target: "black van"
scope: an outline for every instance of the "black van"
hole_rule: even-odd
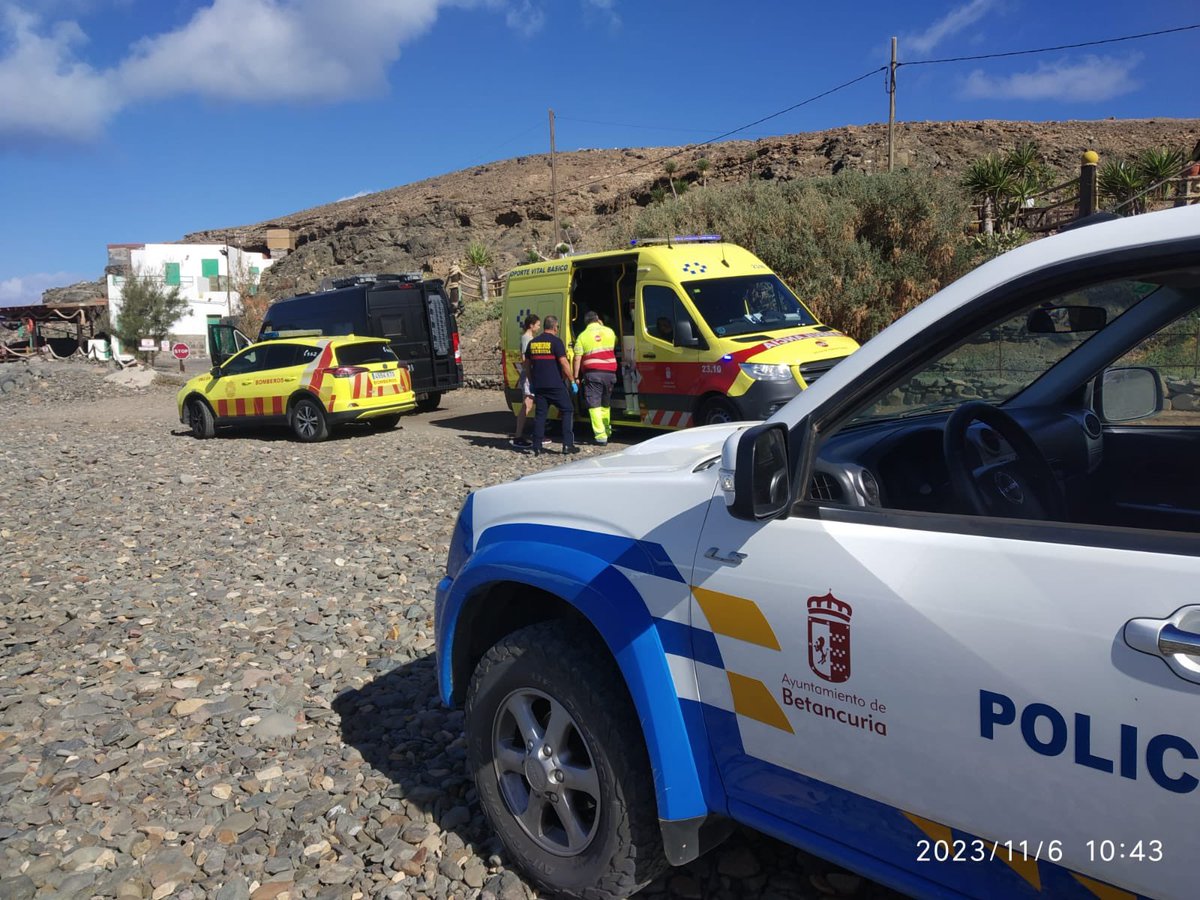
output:
[[[280,331],[317,330],[326,335],[352,334],[388,338],[397,356],[412,365],[412,382],[420,410],[429,411],[437,408],[444,392],[462,387],[463,382],[459,330],[441,280],[423,280],[419,274],[366,274],[324,280],[319,291],[277,301],[268,307],[259,336],[260,341]]]

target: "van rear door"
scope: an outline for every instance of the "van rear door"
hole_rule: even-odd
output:
[[[385,283],[372,286],[367,293],[367,302],[373,333],[390,341],[394,351],[402,362],[412,364],[413,389],[420,393],[433,389],[434,376],[431,341],[426,321],[423,293],[418,285]]]

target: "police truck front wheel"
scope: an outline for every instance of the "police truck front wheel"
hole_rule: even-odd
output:
[[[323,440],[328,436],[328,428],[323,409],[315,400],[303,397],[296,401],[291,411],[290,422],[292,430],[297,439],[303,442],[315,442]]]
[[[198,439],[205,439],[213,437],[215,433],[214,417],[212,411],[204,401],[197,399],[191,399],[187,405],[187,412],[188,424],[193,436]]]
[[[478,664],[469,688],[466,710],[468,756],[482,807],[510,854],[541,889],[561,896],[591,900],[628,897],[666,868],[649,764],[635,710],[604,646],[588,630],[555,621],[522,628],[491,648]]]

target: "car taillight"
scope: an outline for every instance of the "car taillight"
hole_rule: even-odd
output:
[[[347,378],[366,373],[369,371],[366,367],[358,366],[340,366],[327,369],[326,373],[334,377],[341,378]]]
[[[452,346],[453,346],[455,362],[461,364],[462,360],[460,346],[460,335],[456,330],[452,335]]]

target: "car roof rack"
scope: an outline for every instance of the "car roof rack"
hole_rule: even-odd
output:
[[[411,272],[409,273],[362,273],[348,276],[326,277],[319,284],[322,291],[376,283],[420,283],[423,279],[421,272]]]

